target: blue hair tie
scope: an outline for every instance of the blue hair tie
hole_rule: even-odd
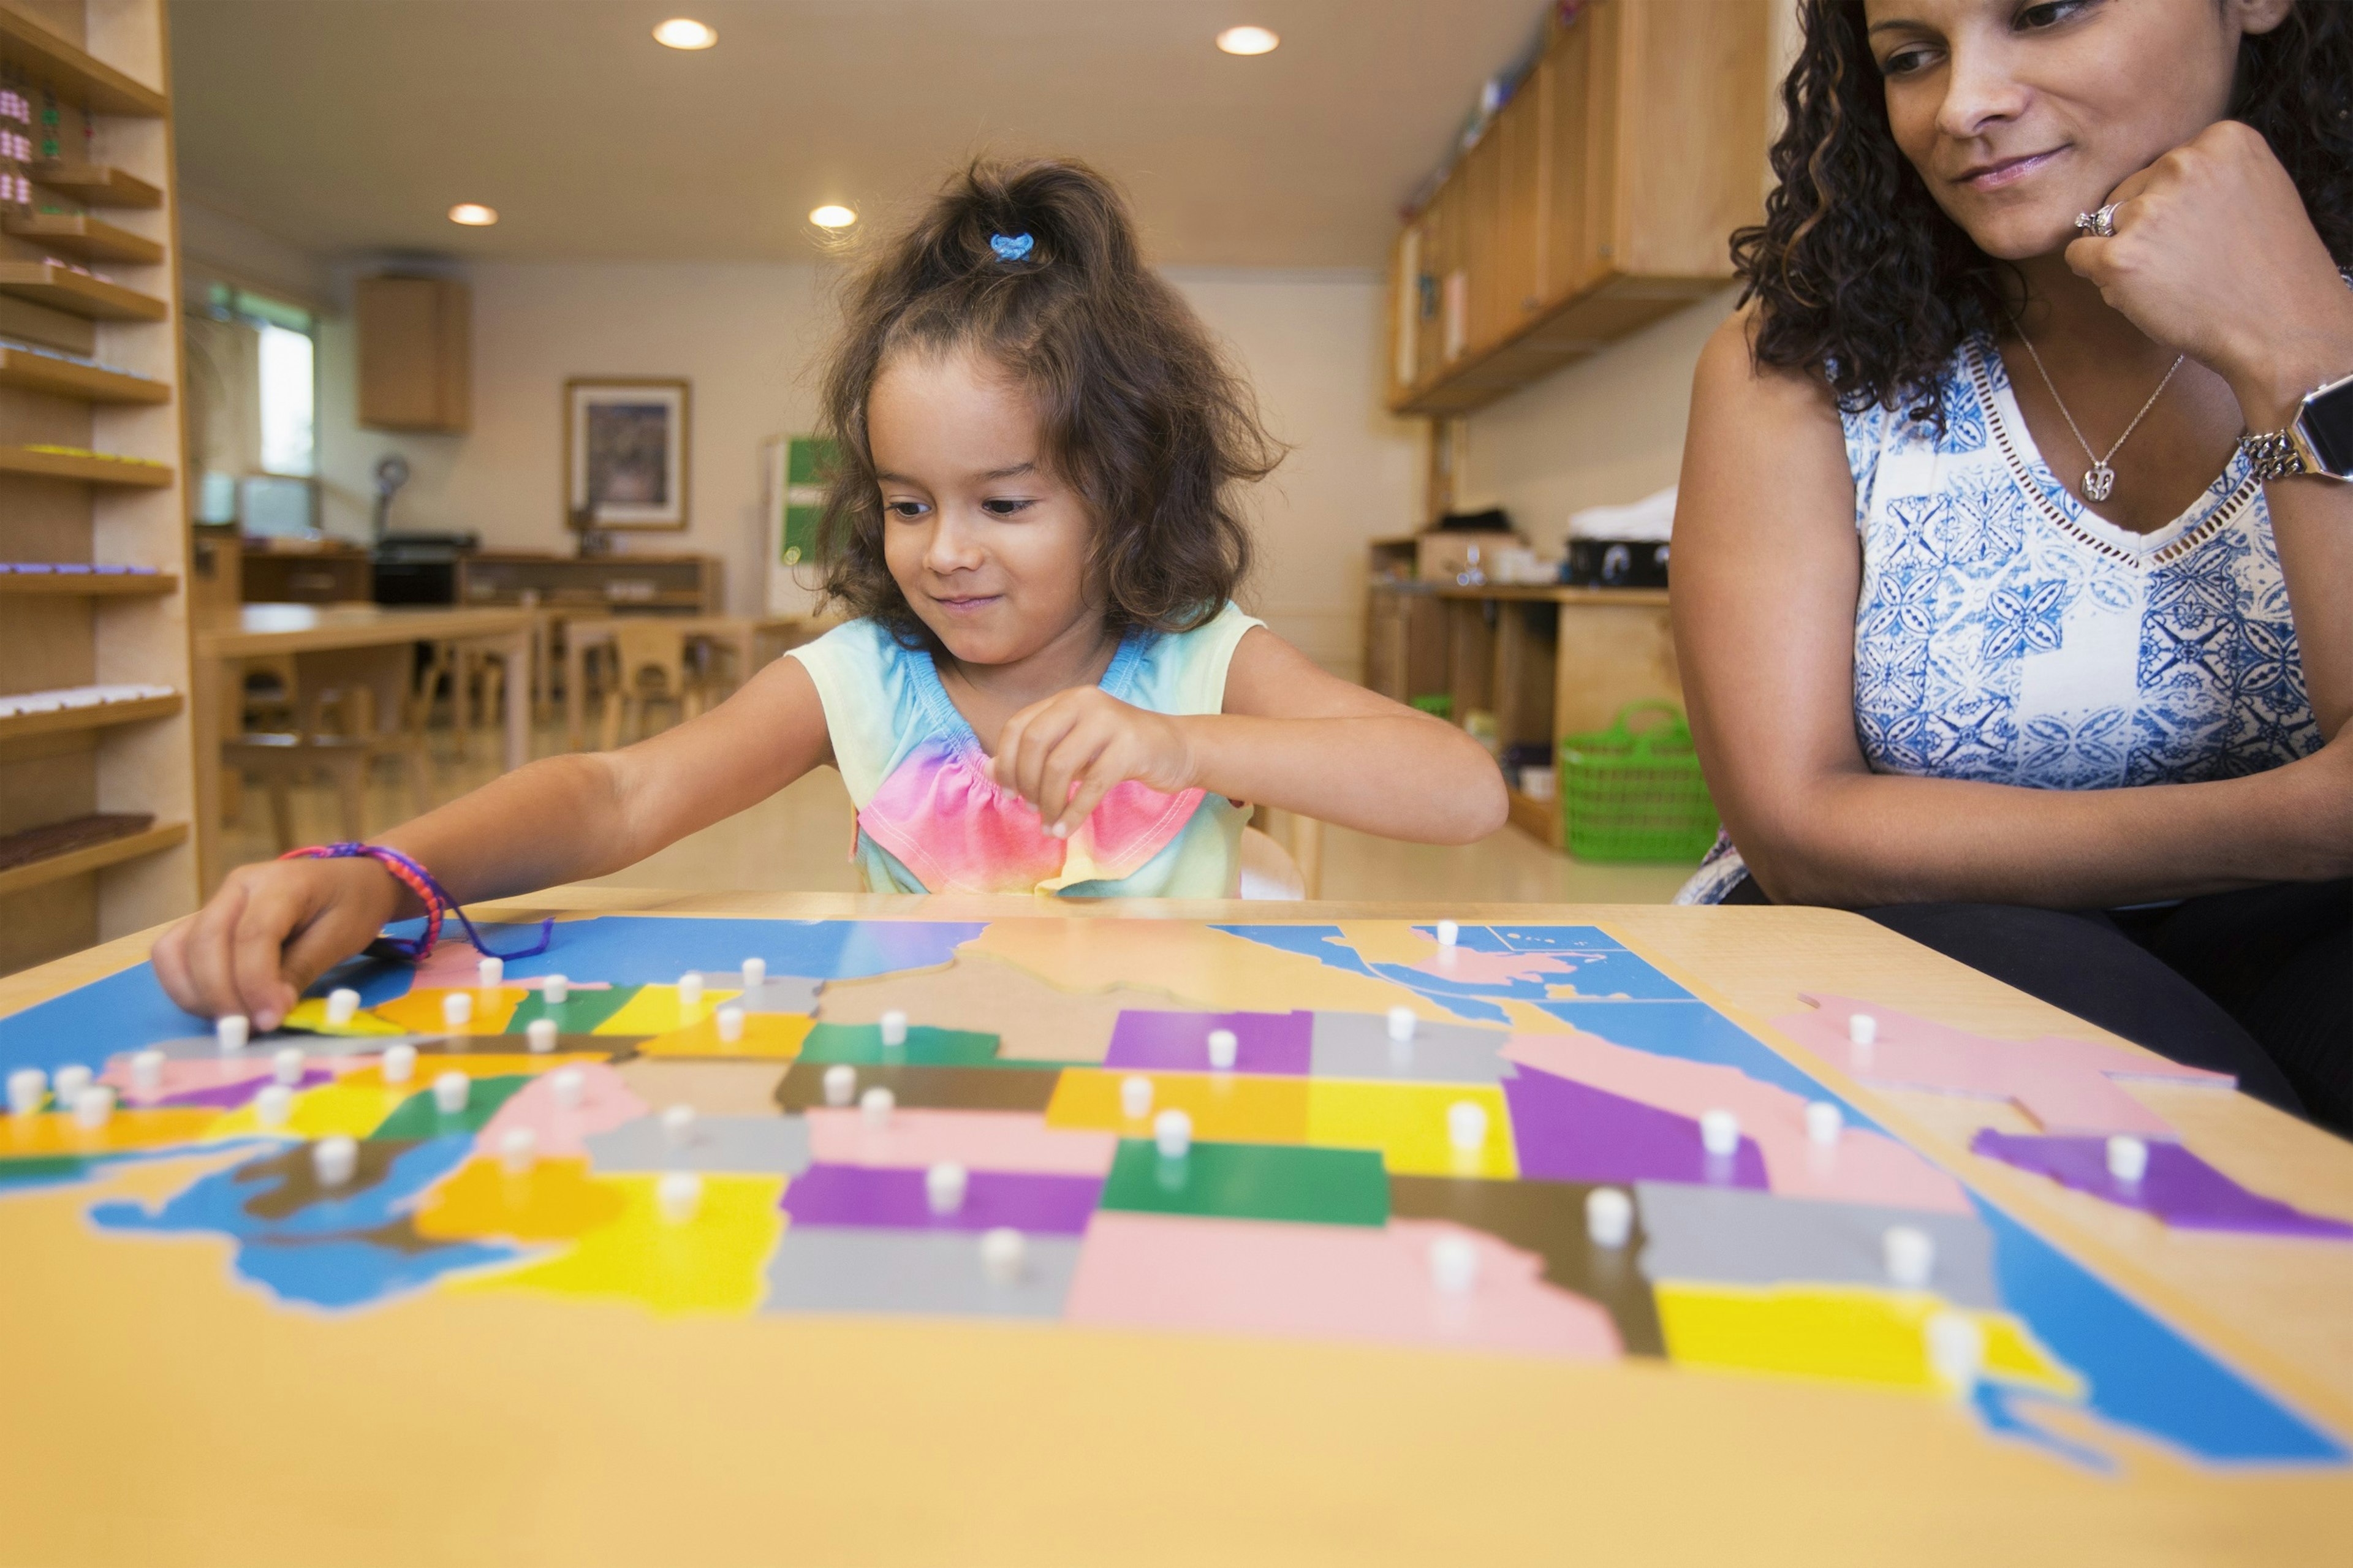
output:
[[[1033,237],[1026,232],[1017,236],[1008,237],[1001,234],[992,235],[989,245],[999,261],[1008,263],[1018,261],[1027,257],[1035,246]]]

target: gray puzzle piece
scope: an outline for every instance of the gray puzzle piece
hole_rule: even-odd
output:
[[[788,1227],[769,1265],[765,1310],[775,1312],[877,1312],[1051,1319],[1060,1318],[1083,1240],[1071,1237],[1028,1236],[1020,1277],[1003,1283],[991,1279],[983,1266],[980,1237],[971,1233],[793,1225]]]
[[[225,1055],[214,1036],[191,1036],[160,1041],[143,1048],[153,1048],[172,1060],[219,1059],[269,1061],[279,1050],[290,1047],[301,1051],[305,1059],[379,1055],[391,1045],[405,1043],[414,1045],[443,1038],[439,1036],[330,1036],[297,1031],[288,1031],[253,1037],[242,1052]]]
[[[756,989],[742,992],[730,1005],[739,1006],[748,1013],[807,1015],[813,1012],[822,981],[790,975],[771,975]],[[741,972],[697,972],[708,990],[739,991],[742,985]]]
[[[1992,1237],[1973,1216],[1876,1205],[1779,1197],[1755,1190],[1645,1182],[1635,1185],[1648,1242],[1641,1267],[1653,1281],[1672,1279],[1751,1285],[1812,1282],[1889,1286],[1883,1239],[1888,1228],[1900,1225],[1925,1232],[1934,1242],[1935,1257],[1927,1289],[1958,1306],[1999,1310],[2002,1305],[1992,1264]]]
[[[814,1161],[807,1124],[804,1118],[781,1116],[703,1116],[692,1122],[682,1143],[672,1144],[656,1116],[643,1116],[582,1141],[594,1170],[601,1173],[687,1170],[718,1173],[800,1174]]]
[[[1315,1077],[1493,1084],[1515,1074],[1502,1054],[1509,1032],[1417,1018],[1413,1039],[1398,1043],[1389,1039],[1386,1016],[1318,1011],[1313,1020],[1311,1067]]]

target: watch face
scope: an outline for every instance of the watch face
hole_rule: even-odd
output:
[[[2340,477],[2353,475],[2353,378],[2348,378],[2322,390],[2306,402],[2301,420],[2306,437],[2327,472]]]

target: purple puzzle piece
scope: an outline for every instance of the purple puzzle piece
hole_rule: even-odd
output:
[[[261,1090],[276,1081],[272,1075],[263,1074],[210,1089],[188,1091],[151,1102],[155,1107],[237,1109],[250,1102]],[[335,1073],[307,1068],[297,1084],[290,1086],[299,1091],[334,1082]]]
[[[1244,1012],[1228,1013],[1169,1012],[1128,1010],[1119,1014],[1103,1064],[1106,1068],[1198,1072],[1214,1071],[1208,1052],[1208,1036],[1216,1029],[1229,1029],[1237,1037],[1237,1055],[1233,1070],[1246,1073],[1305,1076],[1311,1072],[1314,1014],[1302,1010],[1285,1014]]]
[[[1103,1181],[1097,1176],[970,1171],[964,1203],[954,1214],[935,1215],[928,1203],[925,1170],[816,1163],[788,1184],[781,1205],[798,1225],[979,1231],[1005,1226],[1033,1234],[1082,1235],[1094,1211]]]
[[[1972,1139],[1971,1152],[2054,1179],[2066,1186],[2123,1206],[2142,1210],[2176,1227],[2334,1239],[2353,1239],[2353,1224],[2312,1215],[2249,1191],[2177,1142],[2148,1142],[2148,1166],[2140,1183],[2126,1184],[2112,1176],[2106,1163],[2106,1140],[2097,1137],[2013,1135],[1984,1128]]]
[[[1502,1081],[1523,1178],[1590,1182],[1658,1181],[1767,1190],[1769,1185],[1760,1149],[1745,1135],[1733,1157],[1714,1158],[1705,1152],[1697,1121],[1519,1064],[1515,1076]]]

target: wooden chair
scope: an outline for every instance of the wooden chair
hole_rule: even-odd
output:
[[[681,723],[702,711],[709,691],[706,681],[691,668],[687,656],[685,633],[677,627],[664,626],[658,617],[630,617],[616,626],[610,647],[612,668],[603,700],[601,749],[611,750],[618,746],[626,716],[633,710],[638,739],[649,733],[648,717],[651,703],[667,702],[677,708]]]
[[[370,768],[379,758],[396,758],[406,773],[418,813],[433,805],[426,767],[426,743],[410,647],[406,646],[306,653],[294,659],[295,731],[245,733],[223,742],[223,764],[261,776],[269,798],[273,829],[280,852],[295,847],[290,805],[290,786],[322,772],[331,776],[337,791],[343,837],[353,840],[364,837],[364,792]]]

